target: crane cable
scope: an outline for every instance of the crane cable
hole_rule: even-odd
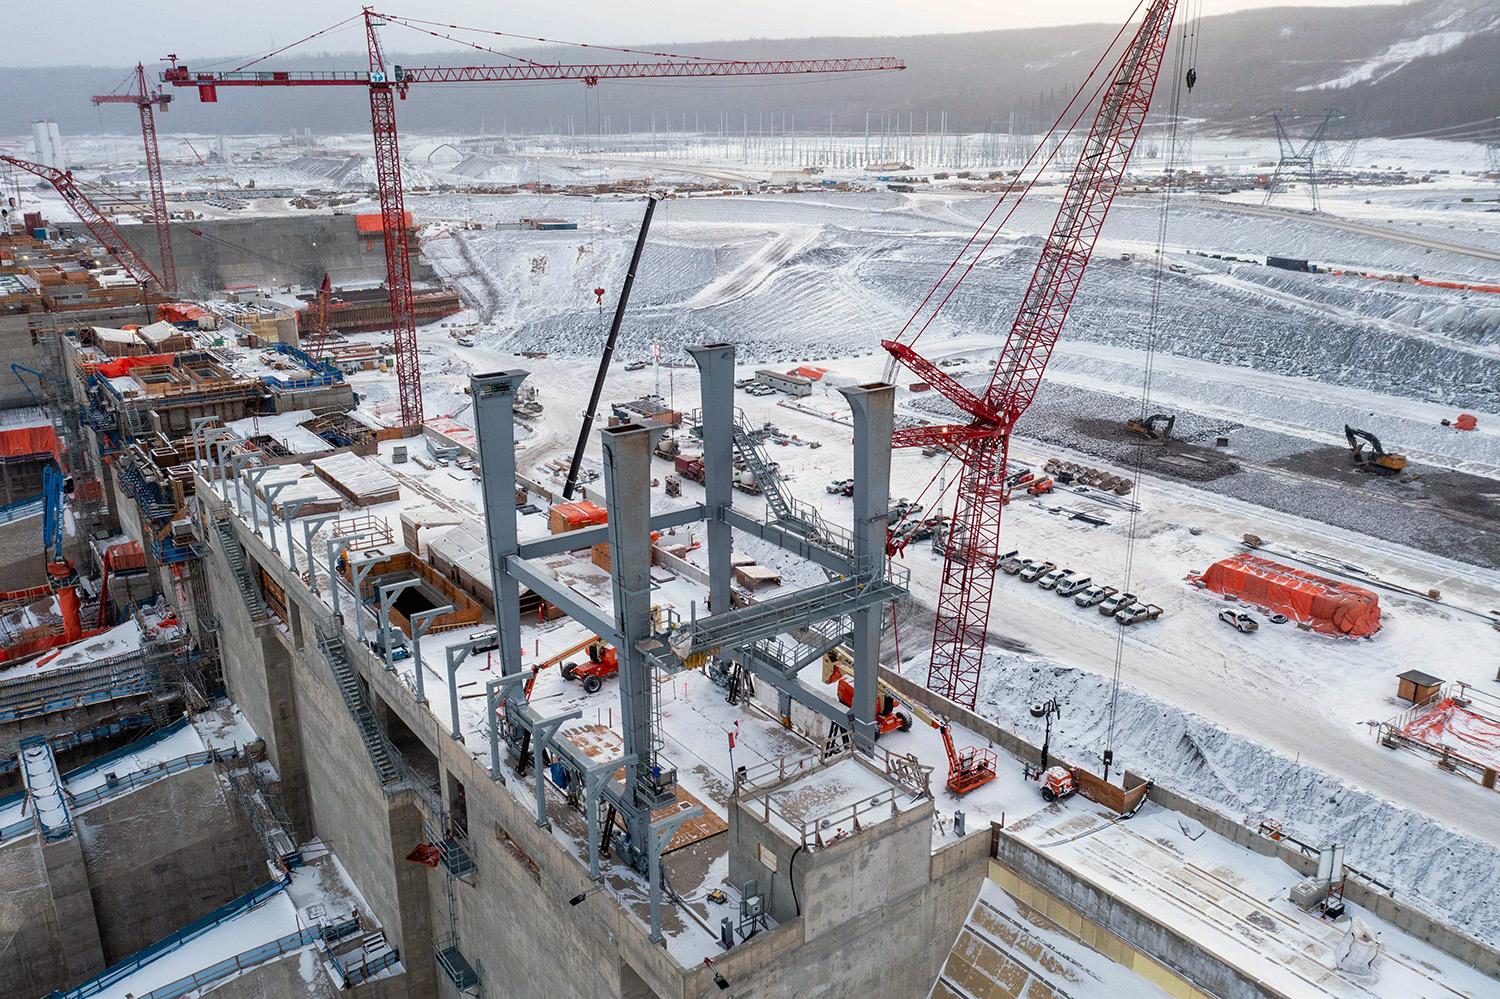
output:
[[[1176,169],[1178,134],[1183,86],[1188,69],[1192,69],[1191,50],[1187,44],[1188,30],[1181,30],[1178,35],[1177,66],[1172,89],[1168,150],[1158,221],[1156,256],[1148,318],[1144,328],[1144,360],[1140,410],[1143,420],[1149,409],[1165,262],[1165,249]],[[1147,442],[1144,438],[1135,443],[1131,493],[1135,498],[1131,505],[1128,520],[1122,593],[1130,592],[1141,505],[1140,492]],[[1113,755],[1124,647],[1125,624],[1117,622],[1114,660],[1108,708],[1103,770],[1107,780]],[[1197,33],[1193,30],[1195,46]]]

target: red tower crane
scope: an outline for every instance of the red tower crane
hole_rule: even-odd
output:
[[[1116,61],[1056,217],[987,387],[977,394],[898,339],[881,342],[892,356],[968,416],[968,423],[901,429],[893,433],[893,446],[942,447],[960,460],[962,466],[936,610],[929,688],[968,708],[975,707],[997,563],[1009,439],[1015,424],[1031,404],[1082,279],[1106,215],[1119,186],[1151,102],[1177,4],[1176,0],[1152,0],[1136,33]]]
[[[8,156],[0,156],[0,160],[51,183],[90,232],[136,281],[143,285],[154,284],[160,288],[166,289],[165,281],[132,246],[110,219],[82,192],[72,177],[70,172]]]
[[[119,103],[132,104],[138,107],[143,137],[151,209],[157,234],[160,267],[158,282],[168,293],[176,294],[177,282],[154,117],[156,107],[166,112],[173,97],[159,89],[153,91],[148,88],[144,66],[138,62],[134,75],[132,92],[94,96],[91,101],[96,105]]]
[[[395,107],[396,98],[404,99],[412,85],[578,80],[591,87],[604,80],[645,78],[728,77],[904,70],[904,63],[888,57],[809,60],[721,60],[657,53],[664,61],[575,64],[548,64],[496,52],[514,61],[510,64],[455,67],[387,67],[377,29],[391,21],[428,34],[460,41],[482,51],[495,52],[482,46],[424,29],[418,23],[463,30],[460,26],[414,21],[364,8],[360,16],[364,21],[368,58],[368,71],[250,71],[192,72],[174,59],[161,78],[172,86],[197,88],[201,102],[216,103],[220,86],[262,87],[338,86],[367,88],[370,103],[377,181],[383,223],[387,284],[392,322],[402,423],[409,428],[422,423],[422,400],[411,286],[407,217],[405,213]]]

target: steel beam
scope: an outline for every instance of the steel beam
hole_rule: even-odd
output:
[[[632,845],[646,844],[651,810],[660,804],[647,790],[656,775],[653,699],[656,693],[651,662],[640,646],[651,634],[650,592],[649,483],[651,452],[651,430],[637,424],[625,424],[600,431],[609,534],[614,623],[621,640],[615,645],[619,666],[619,684],[624,755],[635,759],[627,768],[627,798],[635,806],[625,815]]]
[[[596,525],[533,541],[519,543],[519,557],[525,559],[536,559],[559,553],[583,549],[608,540],[608,525]],[[653,531],[659,531],[702,521],[707,516],[704,505],[695,505],[690,507],[658,513],[651,516],[649,528]]]
[[[840,388],[852,410],[854,433],[854,461],[853,520],[854,562],[863,572],[883,571],[889,514],[889,483],[895,386],[881,382]],[[881,607],[864,606],[852,612],[854,672],[853,726],[851,732],[857,747],[872,754],[878,730],[875,718],[881,636]]]
[[[561,726],[568,721],[580,718],[582,714],[581,709],[546,718],[537,717],[528,705],[522,712],[531,716],[529,727],[532,734],[533,771],[535,791],[536,825],[541,828],[551,828],[545,810],[544,759],[545,751],[551,744]]]
[[[546,575],[536,567],[519,557],[512,557],[507,561],[506,571],[515,580],[524,585],[548,602],[560,608],[568,615],[586,626],[601,638],[618,646],[620,635],[613,621],[596,605],[579,594]]]
[[[841,574],[852,574],[854,570],[850,560],[843,555],[810,541],[804,536],[788,530],[778,525],[759,520],[733,508],[725,510],[725,520],[730,527],[744,531],[769,542],[784,550],[813,562],[822,568]]]
[[[732,532],[726,516],[732,506],[734,470],[733,466],[734,394],[733,382],[735,350],[730,344],[709,344],[686,348],[699,368],[702,421],[704,482],[706,501],[709,574],[709,610],[712,614],[731,610]]]
[[[472,375],[470,382],[475,414],[475,427],[480,462],[497,630],[502,675],[518,674],[522,670],[518,580],[508,564],[518,553],[515,492],[516,486],[514,404],[517,390],[528,375],[526,371],[516,370]]]
[[[444,606],[416,613],[410,617],[412,628],[412,652],[415,665],[415,676],[417,703],[426,704],[424,676],[424,669],[421,652],[421,639],[427,633],[434,619],[453,612],[455,608],[451,605]]]

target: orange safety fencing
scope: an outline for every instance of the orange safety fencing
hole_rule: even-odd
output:
[[[60,459],[59,447],[54,429],[50,424],[27,427],[0,429],[0,460],[24,458],[49,452]]]
[[[1489,767],[1500,768],[1500,721],[1478,713],[1452,697],[1443,697],[1433,702],[1398,731],[1401,735],[1439,752],[1452,752]]]
[[[1313,573],[1279,564],[1259,556],[1243,553],[1216,562],[1198,578],[1201,583],[1214,592],[1236,597],[1271,612],[1278,612],[1323,634],[1365,637],[1373,634],[1381,628],[1378,596],[1368,589],[1319,576]]]
[[[175,353],[122,357],[106,362],[101,362],[88,366],[103,377],[112,378],[128,374],[133,368],[171,365],[175,359]]]

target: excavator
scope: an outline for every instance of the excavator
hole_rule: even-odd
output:
[[[1398,474],[1408,466],[1406,455],[1385,451],[1377,437],[1371,432],[1351,427],[1346,424],[1344,429],[1352,454],[1355,466],[1364,470],[1386,475]]]
[[[1175,424],[1175,415],[1158,413],[1143,418],[1131,418],[1127,420],[1125,425],[1127,429],[1148,439],[1158,441],[1164,444],[1170,441],[1173,428]]]
[[[895,729],[909,731],[913,717],[900,709],[903,705],[925,723],[940,732],[949,764],[946,786],[955,796],[961,796],[993,780],[996,775],[996,755],[992,750],[981,747],[956,748],[952,739],[949,723],[932,715],[916,703],[900,701],[891,687],[883,681],[877,680],[876,720],[878,733],[882,734]],[[847,707],[853,707],[852,656],[842,646],[829,652],[823,658],[823,680],[826,684],[837,680],[839,701]]]

